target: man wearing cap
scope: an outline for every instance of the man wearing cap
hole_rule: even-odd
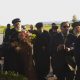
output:
[[[53,58],[53,42],[54,38],[58,33],[57,28],[58,30],[58,25],[57,27],[56,23],[52,23],[51,26],[52,27],[49,31],[50,38],[50,42],[49,45],[50,43],[49,47],[50,45],[49,50],[50,55],[51,59],[50,57],[51,61],[50,60],[51,63],[51,67],[53,64],[54,60],[52,60]]]
[[[16,61],[17,58],[15,50],[14,51],[12,46],[14,46],[16,45],[12,43],[17,42],[19,41],[18,37],[18,33],[20,32],[18,32],[20,25],[21,27],[21,22],[19,18],[14,19],[12,21],[13,26],[15,27],[10,30],[9,42],[7,46],[8,46],[7,50],[6,48],[4,52],[5,54],[4,53],[5,59],[4,66],[4,70],[5,70],[9,71],[7,70],[11,71],[9,70],[13,71],[17,71],[17,63],[16,65],[17,61],[16,63],[17,59]]]
[[[49,52],[48,54],[49,50],[48,52],[49,48],[49,41],[50,37],[49,39],[49,33],[47,31],[43,30],[43,23],[40,22],[38,23],[34,26],[38,29],[35,31],[36,37],[33,42],[34,42],[33,45],[33,54],[34,58],[35,66],[37,72],[38,78],[38,80],[47,80],[45,79],[47,75],[49,72],[50,65],[48,64],[50,64],[49,59]]]
[[[79,22],[75,22],[71,24],[72,28],[70,31],[70,33],[74,34],[74,29],[76,25],[77,27],[78,23]]]
[[[18,34],[21,30],[21,20],[18,18],[12,20],[12,25],[13,23],[14,28],[11,29],[11,40],[9,41],[18,41]]]
[[[7,28],[5,30],[3,37],[3,43],[5,43],[9,42],[10,34],[11,28],[10,30],[11,26],[10,24],[7,24]]]
[[[75,40],[74,35],[70,34],[69,31],[70,26],[68,22],[62,22],[60,28],[61,28],[61,32],[56,35],[53,41],[53,45],[52,43],[53,47],[52,49],[53,55],[52,59],[53,61],[53,66],[52,64],[53,72],[56,76],[57,76],[59,80],[65,80],[66,77],[66,80],[73,80],[74,77],[73,70],[72,71],[70,70],[68,65],[72,66],[73,67],[72,65],[72,62],[69,60],[73,60],[71,59],[73,55],[74,43]],[[71,62],[70,64],[69,62],[70,62]]]
[[[51,24],[52,27],[49,31],[50,35],[55,35],[57,32],[58,26],[54,23]]]
[[[26,34],[27,38],[25,41],[24,38],[24,30],[21,29],[21,20],[18,18],[12,20],[12,22],[14,27],[15,28],[11,29],[11,34],[10,43],[9,47],[10,46],[8,50],[7,49],[7,53],[5,50],[5,59],[4,66],[4,70],[11,71],[15,71],[17,74],[17,71],[20,75],[21,74],[25,76],[30,80],[36,80],[36,77],[34,67],[32,55],[32,47],[29,45],[31,44],[30,41],[26,41],[28,40],[28,37],[29,39],[28,34]],[[26,28],[24,27],[23,27],[24,29]]]
[[[51,25],[52,28],[49,30],[49,35],[50,35],[50,50],[52,47],[51,46],[52,46],[52,43],[55,36],[58,34],[57,28],[58,29],[58,26],[55,23],[53,23]],[[51,50],[50,51],[51,51]]]
[[[74,49],[75,53],[75,59],[77,67],[76,76],[75,80],[80,80],[80,22],[74,22],[72,28],[73,26],[73,32],[76,38],[75,45],[75,51]]]

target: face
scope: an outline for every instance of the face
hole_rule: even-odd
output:
[[[19,27],[21,24],[22,23],[18,22],[14,24],[15,27]]]
[[[44,31],[43,30],[43,27],[41,27],[36,29],[40,32]]]
[[[69,23],[66,23],[62,25],[61,30],[63,33],[67,33],[68,30],[69,32],[70,25],[69,27]]]
[[[80,26],[76,26],[76,28],[75,26],[76,32],[80,33]]]
[[[21,22],[18,22],[14,24],[14,27],[19,30],[21,27]]]
[[[33,30],[33,26],[31,24],[30,29]]]

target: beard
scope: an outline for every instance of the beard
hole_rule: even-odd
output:
[[[21,31],[22,29],[21,25],[20,25],[15,28],[17,31]]]

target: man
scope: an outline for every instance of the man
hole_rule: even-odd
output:
[[[14,20],[13,18],[12,23],[14,27],[15,28],[11,29],[11,34],[10,43],[9,47],[10,46],[8,50],[7,49],[7,53],[5,50],[5,64],[4,62],[5,66],[4,64],[4,69],[8,71],[15,71],[17,74],[17,72],[22,75],[23,75],[29,79],[30,80],[36,80],[36,76],[33,63],[32,52],[32,47],[30,46],[30,42],[29,41],[25,41],[29,38],[28,35],[29,34],[23,34],[26,33],[23,29],[22,31],[21,20],[18,18],[15,19]],[[26,40],[24,40],[25,38],[25,36],[27,36]]]
[[[76,76],[75,80],[80,80],[80,22],[74,22],[73,25],[73,32],[76,38],[75,45],[75,51],[74,49],[75,53],[75,59],[77,67]]]
[[[54,36],[57,32],[58,26],[54,23],[51,24],[52,27],[49,31],[50,35],[52,36],[53,35]]]
[[[11,29],[11,37],[10,41],[18,41],[18,34],[21,30],[22,29],[21,24],[21,20],[18,18],[12,20],[12,25],[13,23],[14,28]]]
[[[11,26],[10,24],[7,24],[7,27],[4,33],[3,38],[3,43],[5,43],[9,42],[10,37],[10,33],[11,29],[10,30]]]
[[[38,80],[47,80],[45,78],[49,72],[50,65],[49,54],[49,50],[48,52],[49,48],[49,41],[50,37],[49,39],[49,33],[47,31],[43,30],[43,23],[39,22],[40,23],[37,23],[35,27],[38,29],[35,31],[36,37],[33,42],[33,54],[34,58],[35,66],[37,72],[38,78]]]
[[[49,47],[50,45],[49,49],[50,59],[50,65],[52,66],[54,61],[53,58],[53,42],[55,37],[58,33],[57,28],[58,30],[58,26],[54,23],[51,24],[51,29],[49,30],[50,40]]]
[[[18,33],[19,28],[21,25],[21,20],[18,18],[12,20],[12,22],[13,26],[15,27],[10,30],[9,43],[7,44],[7,48],[4,47],[4,55],[5,59],[4,66],[4,70],[11,71],[16,71],[17,73],[17,58],[15,50],[12,48],[15,46],[14,42],[18,42],[19,41],[18,37],[19,31]]]
[[[74,74],[73,76],[73,71],[70,70],[68,64],[72,65],[72,62],[70,63],[68,62],[72,61],[71,59],[73,55],[73,49],[74,39],[74,35],[70,34],[69,31],[70,26],[68,22],[62,22],[60,28],[61,28],[61,32],[56,35],[53,41],[53,42],[52,46],[53,44],[52,51],[53,55],[52,56],[53,63],[52,67],[53,69],[53,73],[57,76],[59,80],[65,80],[66,77],[66,80],[73,80]]]
[[[34,32],[33,25],[30,25],[30,29],[28,31],[33,34],[34,34]]]
[[[53,45],[52,45],[54,38],[58,33],[57,28],[58,30],[58,26],[54,23],[53,22],[51,26],[53,27],[49,30],[50,40],[50,44],[49,51],[51,54],[50,55],[52,58],[52,51],[51,50],[53,49],[51,49]]]

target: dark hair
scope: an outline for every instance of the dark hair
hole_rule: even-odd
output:
[[[80,21],[78,22],[76,22],[72,23],[72,27],[75,28],[76,26],[80,26]]]
[[[22,25],[22,28],[25,29],[26,29],[26,26]]]
[[[60,26],[60,27],[67,26],[68,23],[70,28],[70,26],[69,22],[65,21],[67,22],[62,22]]]
[[[57,27],[56,23],[52,23],[52,28],[54,29],[58,29],[58,25]]]
[[[41,22],[37,23],[35,26],[36,28],[40,28],[43,27],[43,23]]]
[[[10,27],[12,25],[8,24],[7,23],[7,27]]]

